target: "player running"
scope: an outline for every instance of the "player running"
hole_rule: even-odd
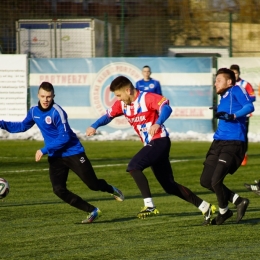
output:
[[[45,144],[44,147],[36,151],[35,158],[36,162],[40,161],[43,155],[48,154],[49,170],[50,178],[54,193],[65,202],[78,209],[89,213],[86,219],[81,222],[83,223],[91,223],[101,215],[100,209],[87,202],[77,195],[68,190],[66,186],[68,175],[70,169],[76,173],[79,177],[91,190],[96,191],[108,192],[118,201],[123,201],[124,197],[121,191],[115,187],[110,185],[103,179],[98,179],[87,156],[86,156],[84,148],[75,134],[70,127],[67,118],[67,114],[59,105],[54,102],[54,89],[51,83],[47,82],[43,82],[39,87],[38,94],[39,101],[37,106],[32,107],[29,111],[25,119],[21,122],[12,122],[0,121],[0,128],[4,129],[11,133],[25,132],[35,124],[38,126],[43,136]]]
[[[222,68],[217,71],[215,85],[217,94],[221,96],[220,104],[218,105],[217,110],[216,117],[220,119],[218,123],[218,127],[213,137],[214,139],[207,153],[203,171],[201,175],[201,185],[215,193],[218,201],[219,211],[217,217],[212,220],[212,224],[220,225],[224,223],[228,218],[232,217],[233,213],[228,207],[228,203],[229,201],[237,206],[237,223],[242,219],[249,204],[249,200],[247,198],[243,198],[226,187],[223,182],[228,173],[233,174],[240,166],[245,154],[246,145],[245,142],[245,127],[246,115],[254,111],[254,107],[248,95],[244,89],[236,85],[235,73],[231,70],[226,68]]]
[[[136,215],[140,218],[144,218],[149,215],[154,215],[159,213],[153,201],[148,181],[143,172],[145,168],[150,167],[158,181],[166,193],[174,195],[196,206],[204,215],[205,221],[202,223],[207,226],[210,222],[210,218],[215,211],[216,207],[198,197],[191,190],[174,181],[173,173],[169,159],[169,155],[171,144],[168,133],[164,125],[164,123],[170,115],[172,110],[169,104],[169,100],[162,96],[157,94],[139,91],[134,87],[129,79],[123,76],[120,76],[113,80],[110,86],[110,91],[113,91],[118,100],[108,109],[106,114],[100,118],[86,130],[86,135],[89,136],[95,134],[97,128],[107,124],[113,120],[113,118],[124,115],[130,124],[139,136],[145,146],[132,158],[127,167],[127,172],[129,172],[138,186],[144,200],[144,206],[141,211]]]

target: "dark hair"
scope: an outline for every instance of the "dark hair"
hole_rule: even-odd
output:
[[[42,89],[48,92],[53,92],[54,94],[54,88],[52,84],[48,82],[42,82],[40,86],[39,87],[38,92],[41,88]]]
[[[230,66],[231,71],[232,70],[235,70],[239,72],[240,74],[240,67],[238,65],[234,64]]]
[[[236,83],[235,73],[230,69],[226,68],[220,68],[217,72],[216,76],[220,75],[218,74],[223,74],[225,75],[227,79],[231,79],[232,81],[232,85],[235,85]]]
[[[113,80],[110,85],[110,91],[114,92],[115,91],[128,86],[133,89],[134,87],[132,83],[127,77],[123,76],[119,76]]]
[[[144,68],[142,69],[147,68],[150,70],[151,73],[151,69],[150,66],[146,65],[142,67]]]

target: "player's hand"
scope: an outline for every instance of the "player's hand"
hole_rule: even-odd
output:
[[[157,132],[159,130],[160,126],[159,124],[155,124],[151,126],[149,130],[149,134],[152,136],[154,136]]]
[[[216,115],[215,115],[218,119],[227,120],[234,120],[235,118],[235,114],[229,114],[226,112],[222,112],[224,111],[216,113]]]
[[[35,160],[36,162],[40,161],[41,157],[42,159],[43,154],[41,150],[37,150],[35,156]]]
[[[86,131],[86,136],[91,136],[95,134],[96,133],[96,129],[92,127],[88,127]]]

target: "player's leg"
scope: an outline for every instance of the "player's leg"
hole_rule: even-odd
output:
[[[173,195],[177,196],[183,200],[187,201],[195,206],[201,211],[204,216],[204,220],[203,225],[207,225],[210,224],[210,219],[215,212],[217,208],[206,201],[203,200],[195,194],[188,188],[178,183],[174,180],[174,178],[171,165],[168,156],[164,156],[157,162],[152,166],[152,169],[158,181],[166,192]]]
[[[236,194],[226,187],[223,183],[225,176],[229,173],[233,174],[237,170],[241,163],[245,149],[245,143],[237,141],[222,141],[221,145],[222,145],[221,151],[218,162],[213,175],[212,182],[212,187],[216,193],[219,205],[219,215],[215,219],[216,224],[222,224],[225,220],[233,215],[232,211],[228,207],[228,201],[232,201],[237,207],[237,223],[241,220],[244,215],[246,210],[249,203],[249,200],[241,197],[237,194]]]
[[[147,145],[142,148],[131,160],[128,165],[127,170],[131,175],[140,191],[144,200],[144,208],[138,213],[138,217],[142,218],[149,214],[155,214],[160,213],[156,209],[152,199],[152,197],[148,181],[146,177],[143,173],[143,169],[150,167],[154,162],[158,160],[163,149],[158,149],[158,143],[165,143],[165,144],[169,142],[169,137],[161,138],[152,141]]]
[[[80,153],[82,154],[79,154],[63,158],[64,161],[67,166],[80,177],[80,178],[91,190],[96,191],[108,192],[108,193],[112,194],[117,201],[123,201],[124,197],[121,191],[115,187],[109,184],[103,179],[98,179],[92,166],[88,158],[85,153]]]
[[[49,169],[51,184],[52,182],[53,191],[60,199],[74,207],[75,207],[83,211],[90,212],[92,212],[95,208],[94,206],[85,201],[80,197],[67,189],[66,184],[68,176],[69,169],[63,162],[63,158],[50,157],[48,158],[49,164]]]

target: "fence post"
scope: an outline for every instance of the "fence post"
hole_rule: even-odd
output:
[[[125,37],[124,30],[125,29],[124,26],[125,28],[124,24],[125,20],[124,22],[124,0],[121,0],[121,17],[120,32],[120,37],[121,41],[119,42],[121,42],[120,55],[122,58],[124,55],[124,47],[125,49],[124,42],[124,35]]]
[[[232,12],[229,12],[229,56],[231,57],[233,56],[232,49]]]

